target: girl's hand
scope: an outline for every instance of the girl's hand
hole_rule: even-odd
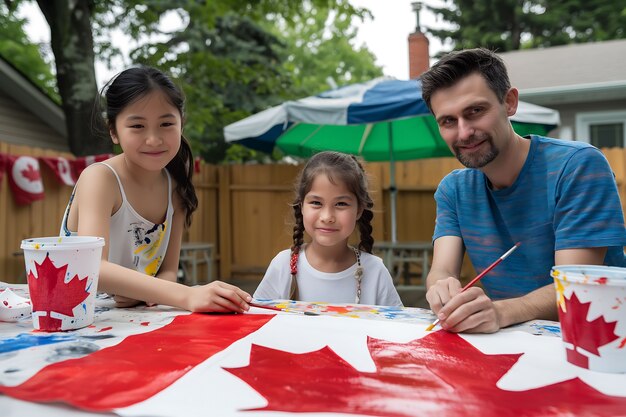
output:
[[[137,300],[130,298],[118,295],[113,295],[113,298],[115,302],[115,306],[119,308],[128,308],[136,306],[142,303],[144,301]]]
[[[248,293],[235,286],[219,281],[215,281],[205,285],[190,288],[190,295],[188,299],[188,310],[194,312],[235,312],[242,313],[250,309],[248,303],[253,299]]]

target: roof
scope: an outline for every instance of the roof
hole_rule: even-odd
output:
[[[547,104],[602,101],[626,98],[626,40],[614,40],[602,42],[592,42],[581,44],[572,44],[561,46],[513,51],[499,54],[506,63],[512,84],[519,89],[521,98],[539,104]]]
[[[0,89],[38,117],[55,131],[63,137],[67,137],[67,133],[64,114],[61,107],[56,103],[46,94],[29,80],[25,75],[0,56]]]

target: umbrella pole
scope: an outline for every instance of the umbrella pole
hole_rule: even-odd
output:
[[[390,155],[390,194],[391,216],[391,239],[392,243],[397,243],[396,208],[397,190],[395,180],[395,164],[393,148],[393,138],[392,123],[388,122],[389,143]]]

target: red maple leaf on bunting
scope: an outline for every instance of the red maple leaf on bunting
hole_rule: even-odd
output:
[[[568,360],[577,365],[589,369],[588,357],[580,353],[575,347],[579,347],[590,353],[599,356],[600,354],[598,348],[619,338],[614,332],[617,322],[606,322],[603,316],[598,317],[592,321],[588,321],[587,318],[591,303],[581,303],[575,293],[572,293],[571,298],[565,298],[565,307],[561,315],[561,323],[563,338],[565,342],[573,344],[575,348],[566,347]]]
[[[32,182],[39,181],[41,178],[39,170],[34,168],[31,164],[26,165],[29,168],[19,171],[23,175],[22,176],[28,179]]]
[[[73,309],[87,298],[89,294],[85,289],[87,282],[87,277],[80,279],[77,274],[66,284],[64,281],[68,265],[66,264],[56,269],[48,254],[40,265],[35,262],[35,266],[37,271],[37,278],[33,273],[33,271],[29,271],[28,278],[31,301],[35,311],[39,311],[56,312],[73,318]],[[63,291],[58,291],[57,286],[64,286]],[[59,322],[58,328],[60,328],[60,320],[52,318],[48,320],[55,320]]]
[[[595,390],[577,378],[540,388],[524,391],[509,391],[498,388],[496,384],[522,354],[485,355],[456,334],[439,331],[405,344],[401,344],[368,338],[368,346],[376,367],[376,372],[359,372],[337,355],[328,347],[306,354],[295,354],[253,345],[248,367],[225,369],[245,381],[268,401],[268,406],[258,410],[297,412],[331,412],[396,417],[412,417],[419,414],[444,415],[448,417],[473,416],[489,417],[550,416],[626,416],[626,398],[607,396]]]

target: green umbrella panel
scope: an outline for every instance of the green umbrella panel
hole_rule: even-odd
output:
[[[307,158],[320,151],[332,150],[361,156],[365,161],[397,161],[439,157],[452,156],[451,152],[441,137],[435,119],[431,116],[422,116],[372,124],[352,125],[325,125],[301,123],[295,123],[277,140],[276,144],[285,154]],[[539,124],[512,122],[515,131],[523,136],[533,133],[543,135],[547,133],[547,126]]]
[[[452,156],[452,153],[441,137],[434,117],[427,115],[361,125],[326,125],[302,123],[294,123],[275,143],[285,154],[307,158],[318,152],[331,150],[360,156],[367,161],[390,161],[390,183],[391,223],[392,241],[396,243],[396,209],[397,191],[395,183],[395,161]],[[514,130],[522,136],[533,134],[546,135],[549,127],[541,124],[512,122]]]

